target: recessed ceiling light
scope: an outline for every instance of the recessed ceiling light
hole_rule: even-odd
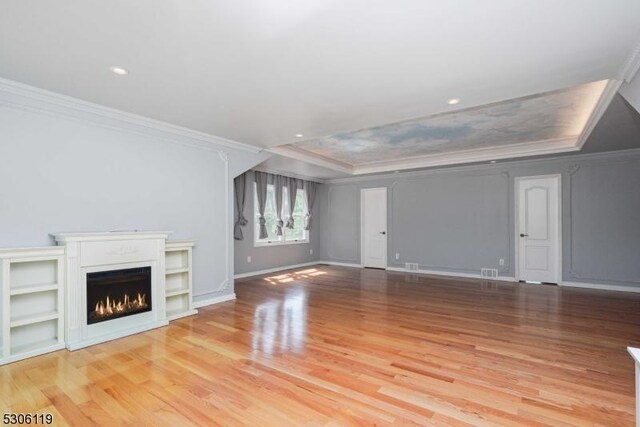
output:
[[[121,67],[115,66],[111,66],[110,69],[110,71],[117,75],[123,76],[129,74],[129,71],[126,69]]]
[[[455,105],[459,103],[460,101],[460,99],[458,98],[453,98],[451,99],[450,99],[446,102],[450,105]]]
[[[298,138],[301,138],[305,135],[301,134],[296,134],[295,136]]]
[[[495,161],[497,160],[493,160],[489,162],[492,163],[492,164],[497,162]]]

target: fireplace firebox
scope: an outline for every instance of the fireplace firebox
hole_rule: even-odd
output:
[[[136,268],[96,272],[87,274],[87,324],[92,324],[136,314],[152,311],[151,288],[151,267]]]

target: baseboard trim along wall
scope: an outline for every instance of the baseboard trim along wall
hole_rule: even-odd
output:
[[[481,276],[481,274],[452,272],[441,271],[437,270],[427,270],[421,269],[414,271],[410,271],[404,268],[398,267],[387,267],[387,271],[424,274],[451,277],[494,280],[501,281],[516,282],[516,279],[513,277],[501,276],[494,278],[486,278]]]
[[[356,268],[363,268],[362,264],[353,263],[349,263],[330,261],[318,261],[318,264],[324,264],[329,265],[340,266]]]
[[[293,269],[315,265],[320,264],[319,260],[310,262],[292,265],[277,267],[257,271],[235,274],[233,278],[238,279],[250,277],[278,272],[285,270]]]
[[[616,285],[602,284],[598,284],[579,282],[560,282],[559,286],[569,287],[573,287],[591,289],[601,290],[616,291],[638,293],[640,293],[640,287],[631,287]]]
[[[193,308],[200,308],[228,301],[235,300],[237,294],[234,293],[221,296],[203,300],[199,301],[194,301]]]

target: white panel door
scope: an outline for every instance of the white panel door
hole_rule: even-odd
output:
[[[361,189],[362,247],[362,262],[364,267],[387,268],[387,188]]]
[[[539,282],[558,283],[560,278],[560,273],[559,196],[559,186],[560,180],[558,176],[538,177],[517,179],[518,213],[517,235],[518,253],[518,280]]]

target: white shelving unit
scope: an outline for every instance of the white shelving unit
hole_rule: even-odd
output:
[[[193,307],[192,286],[192,250],[194,245],[194,241],[188,240],[179,240],[174,241],[167,241],[165,247],[165,288],[166,308],[167,320],[173,320],[198,313]]]
[[[64,348],[64,319],[63,312],[64,260],[65,250],[62,246],[33,248],[0,249],[0,300],[1,304],[0,327],[0,365]]]

